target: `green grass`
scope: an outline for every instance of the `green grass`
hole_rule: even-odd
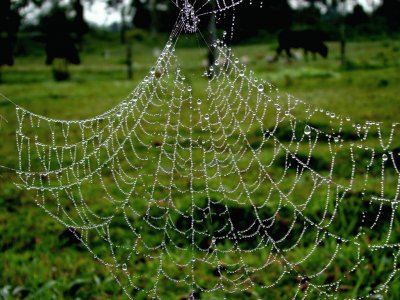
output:
[[[63,236],[64,228],[36,205],[30,192],[17,189],[11,182],[17,178],[10,172],[0,169],[0,298],[11,299],[27,298],[32,299],[125,299],[121,289],[105,267],[95,261],[85,248]],[[362,123],[367,120],[382,121],[385,129],[390,128],[392,122],[398,122],[400,113],[400,42],[396,41],[353,42],[348,45],[348,64],[344,68],[339,65],[338,44],[330,44],[330,59],[305,62],[301,59],[288,64],[283,60],[274,64],[268,63],[267,58],[274,55],[274,45],[250,45],[233,47],[234,53],[244,61],[248,61],[247,70],[253,70],[258,77],[273,82],[283,92],[288,92],[303,100],[335,113],[351,117],[353,121]],[[125,79],[124,48],[115,43],[110,45],[92,42],[82,55],[83,65],[71,66],[72,80],[56,84],[51,77],[51,70],[43,64],[45,58],[37,56],[18,58],[14,67],[3,68],[0,92],[30,111],[53,118],[80,119],[97,115],[114,106],[127,96],[146,74],[156,58],[154,49],[141,45],[134,45],[135,75],[131,81]],[[374,253],[363,253],[371,256],[371,263],[358,270],[351,280],[352,285],[341,293],[347,297],[356,297],[367,293],[367,287],[376,285],[393,269],[390,250]],[[368,210],[371,214],[380,207],[359,202],[359,193],[362,187],[356,187],[346,199],[349,204],[343,205],[333,228],[338,235],[351,236],[362,211]],[[16,124],[13,108],[6,100],[0,100],[0,114],[9,121],[0,124],[0,164],[16,165],[14,128]],[[182,68],[198,97],[203,96],[206,85],[206,79],[196,80],[203,70],[202,61],[206,59],[205,48],[178,48],[178,55],[181,59]],[[231,299],[285,299],[290,297],[297,282],[287,281],[273,289],[265,291],[254,288],[244,295],[235,295]],[[328,275],[334,278],[356,255],[355,248],[347,246],[343,248],[333,270]],[[325,172],[330,158],[326,144],[320,142],[313,167],[316,171]],[[312,269],[328,259],[335,245],[324,245],[320,257],[309,260],[305,268]],[[162,287],[163,299],[178,299],[186,294],[170,283]],[[400,278],[397,273],[384,298],[400,299]],[[338,180],[346,181],[348,152],[338,158]],[[318,220],[326,204],[316,199],[308,212],[308,217]],[[152,261],[137,264],[138,271],[146,281],[156,266]],[[380,169],[371,171],[371,194],[380,192]],[[389,173],[386,179],[388,183],[386,194],[395,196],[397,175]],[[303,257],[313,243],[309,241],[298,247],[291,258]],[[329,119],[317,116],[313,121],[319,129],[330,128]],[[279,274],[278,266],[272,266],[259,280],[270,279]],[[394,224],[392,242],[398,242],[400,235],[400,226],[398,218]],[[99,193],[99,186],[92,186],[89,202],[95,204]],[[283,142],[291,131],[289,127],[284,127],[276,134]],[[213,275],[200,270],[198,277],[203,282],[212,281]],[[282,183],[283,190],[289,187],[295,173],[290,173]],[[270,172],[277,179],[283,170],[279,163]],[[271,157],[270,148],[263,151],[261,160],[267,162]],[[256,132],[250,138],[253,146],[257,147],[260,138]],[[222,295],[217,293],[211,296],[203,295],[201,299],[221,299]],[[378,142],[377,134],[372,134],[368,142],[375,146]],[[307,187],[294,191],[300,198],[307,193]],[[261,257],[250,256],[245,258],[251,263],[256,263]],[[277,203],[265,209],[266,214],[275,210]],[[365,160],[365,154],[360,150],[357,154],[360,161]],[[262,190],[255,201],[262,201]],[[277,159],[283,164],[286,158],[281,156]],[[103,56],[105,49],[111,54],[107,57]],[[349,144],[354,137],[348,132]],[[124,238],[123,231],[114,233]],[[245,156],[243,160],[244,165],[250,158]],[[378,230],[388,230],[386,224]],[[368,235],[379,239],[374,232]],[[321,190],[317,195],[323,195],[326,191]],[[282,215],[283,221],[291,217]],[[400,145],[397,134],[396,146]],[[268,253],[260,253],[263,258]],[[317,295],[309,295],[312,300]],[[300,152],[307,151],[305,146]],[[149,173],[153,170],[149,164]],[[324,276],[321,280],[330,280]],[[139,294],[138,299],[145,298]]]

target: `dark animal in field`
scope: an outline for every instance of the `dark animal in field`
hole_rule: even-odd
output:
[[[288,30],[284,30],[279,33],[278,40],[279,44],[277,50],[277,54],[275,58],[276,61],[284,50],[290,60],[293,56],[292,52],[291,54],[291,49],[297,49],[299,48],[304,50],[305,57],[307,58],[308,52],[312,52],[314,59],[316,54],[320,54],[322,57],[327,58],[328,54],[328,47],[324,44],[325,39],[325,35],[322,31],[316,30],[306,30],[298,31]]]
[[[52,37],[48,39],[46,46],[46,64],[51,65],[56,58],[65,59],[68,63],[75,64],[80,64],[80,59],[78,51],[72,38],[67,35],[62,35],[58,37]]]

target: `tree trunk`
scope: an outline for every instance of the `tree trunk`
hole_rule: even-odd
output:
[[[156,0],[150,0],[150,5],[151,23],[151,29],[150,27],[151,37],[154,38],[155,38],[157,34],[157,17],[156,4]]]
[[[14,45],[16,38],[18,29],[15,25],[17,24],[13,22],[16,22],[15,17],[16,17],[11,10],[11,0],[0,0],[0,67],[3,65],[13,65],[13,51]]]
[[[53,61],[52,68],[53,77],[55,81],[59,82],[66,81],[70,79],[70,75],[68,67],[68,61],[64,58],[62,59],[56,59]]]
[[[133,78],[133,74],[132,57],[132,45],[130,40],[129,39],[126,43],[126,55],[127,71],[127,75],[129,80],[131,80]]]
[[[75,19],[74,21],[75,25],[75,29],[77,36],[79,48],[81,51],[83,47],[83,38],[84,34],[88,32],[88,27],[85,21],[84,16],[84,7],[81,0],[75,0],[73,4],[73,6],[76,16],[75,14]]]
[[[339,29],[340,53],[340,63],[342,67],[345,67],[346,63],[346,0],[333,0],[331,4],[331,6],[337,17]],[[342,9],[340,4],[344,5],[343,6]]]
[[[345,21],[343,17],[342,22],[342,23],[340,27],[340,54],[342,68],[346,66],[346,30]]]
[[[126,6],[122,5],[121,10],[121,21],[120,38],[121,44],[125,44],[126,40],[126,28],[125,11],[125,7]]]
[[[343,7],[342,6],[342,11],[340,14],[340,54],[341,66],[344,67],[346,66],[346,13],[347,15],[346,6],[346,0],[341,0]]]

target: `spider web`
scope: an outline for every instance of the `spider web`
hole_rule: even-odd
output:
[[[71,231],[97,260],[106,266],[129,298],[174,298],[182,294],[193,300],[208,294],[221,299],[266,298],[272,290],[281,289],[286,298],[327,298],[345,294],[362,281],[363,289],[356,297],[381,297],[397,274],[399,253],[398,233],[393,230],[398,224],[400,182],[399,178],[400,156],[393,142],[398,139],[399,125],[394,123],[387,137],[383,134],[382,123],[355,124],[351,119],[320,109],[292,96],[281,92],[270,83],[260,80],[239,61],[230,48],[218,40],[212,46],[218,55],[215,65],[206,70],[203,76],[208,79],[207,90],[195,93],[195,87],[182,71],[175,50],[175,41],[185,25],[181,21],[149,73],[127,98],[114,108],[94,118],[72,121],[52,119],[35,114],[17,106],[18,128],[16,134],[19,186],[36,194],[37,204]],[[368,269],[379,273],[380,282],[372,282],[363,276]],[[319,125],[322,118],[327,125]]]

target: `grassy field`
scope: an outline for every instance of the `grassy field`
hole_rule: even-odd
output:
[[[9,299],[124,299],[124,294],[106,268],[94,262],[93,257],[66,232],[64,227],[36,206],[31,194],[14,186],[15,174],[0,169],[0,298]],[[371,42],[355,42],[348,45],[348,66],[340,67],[338,45],[334,43],[329,43],[330,53],[329,58],[306,61],[302,58],[289,64],[283,60],[277,63],[269,63],[268,58],[273,56],[275,45],[249,45],[233,47],[233,51],[258,77],[272,82],[282,91],[290,93],[305,101],[327,110],[350,117],[353,121],[363,123],[368,120],[383,122],[383,129],[390,129],[392,122],[400,122],[400,41],[384,40]],[[134,45],[134,80],[125,80],[124,48],[116,43],[91,42],[82,55],[83,65],[71,66],[72,80],[58,84],[52,80],[50,68],[44,65],[44,56],[18,57],[15,67],[3,68],[0,92],[30,111],[53,118],[78,119],[95,116],[113,107],[126,97],[148,72],[156,59],[157,49],[140,45]],[[12,106],[5,100],[0,99],[0,114],[9,121],[0,124],[0,164],[11,166],[17,163],[15,152],[15,118]],[[374,286],[379,279],[393,269],[384,253],[375,259],[372,269],[364,268],[354,278],[353,285],[337,297],[358,297],[367,293],[366,286]],[[182,69],[200,97],[208,82],[204,78],[194,81],[194,75],[202,74],[206,53],[204,48],[180,48],[178,42],[177,53],[181,60]],[[245,296],[249,299],[280,299],[291,298],[294,282],[285,282],[268,292],[253,289]],[[400,299],[400,277],[396,274],[384,298],[391,299]],[[163,291],[166,299],[179,299],[187,295],[182,291],[166,284]],[[394,241],[398,242],[400,235],[398,207],[393,227]],[[348,229],[345,220],[335,228],[337,234],[346,236]],[[366,207],[356,203],[352,210],[341,212],[356,216]],[[373,173],[376,177],[371,192],[378,193],[380,186],[380,173]],[[387,192],[395,195],[396,187],[396,174],[388,179],[392,184]],[[154,269],[154,265],[146,262],[142,266],[142,274]],[[326,117],[315,121],[321,127],[328,126]],[[203,295],[200,299],[217,299],[222,295]],[[345,253],[351,258],[355,249],[347,248]],[[327,150],[323,148],[319,154],[322,162]],[[339,261],[346,266],[346,256]],[[314,209],[316,214],[321,209],[317,205]],[[357,190],[352,199],[357,200]],[[400,139],[394,144],[400,147]],[[376,138],[370,143],[379,143]],[[235,299],[245,299],[237,295]],[[137,295],[138,300],[145,297]]]

